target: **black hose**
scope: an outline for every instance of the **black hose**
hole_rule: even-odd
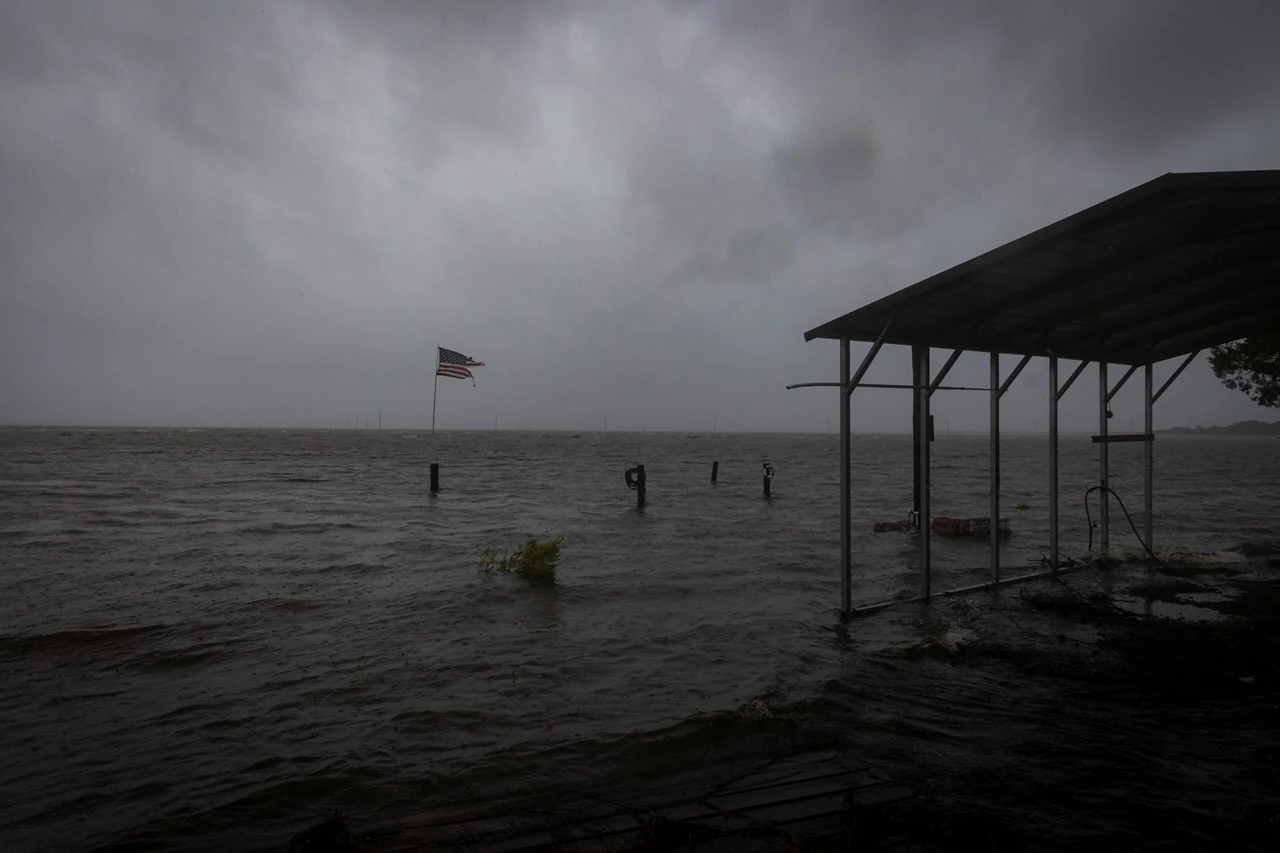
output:
[[[1115,497],[1121,508],[1135,536],[1147,554],[1158,564],[1167,570],[1172,570],[1164,561],[1160,560],[1150,548],[1139,532],[1122,499],[1116,491],[1108,486],[1097,485],[1086,489],[1084,496],[1084,503],[1089,531],[1089,544],[1088,549],[1092,552],[1093,536],[1093,525],[1089,508],[1089,495],[1097,491],[1104,491]]]

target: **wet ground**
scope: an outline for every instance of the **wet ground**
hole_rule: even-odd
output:
[[[960,708],[988,707],[970,720],[968,737],[953,722],[944,729],[930,719],[937,709],[906,710],[869,724],[866,712],[835,698],[789,715],[793,749],[840,745],[847,760],[863,759],[914,793],[865,806],[848,793],[843,808],[800,833],[759,825],[737,831],[667,821],[643,804],[666,797],[695,799],[773,764],[797,761],[797,755],[746,755],[695,774],[617,779],[592,789],[599,801],[627,807],[644,828],[625,837],[527,848],[541,850],[882,850],[995,851],[999,850],[1280,850],[1280,567],[1265,557],[1225,554],[1210,564],[1196,564],[1197,555],[1167,557],[1167,566],[1136,562],[1085,566],[1050,580],[925,606],[909,605],[865,618],[930,623],[936,628],[925,641],[876,651],[884,666],[911,674],[909,683],[932,671]],[[561,809],[565,790],[503,803],[461,804],[395,825],[363,826],[351,819],[353,841],[365,850],[452,849],[511,849],[476,837],[464,844],[434,825],[475,808],[565,826],[573,822]],[[838,697],[858,694],[856,683],[833,682],[827,688]],[[778,724],[762,710],[760,725]],[[1089,729],[1086,739],[1068,733]]]

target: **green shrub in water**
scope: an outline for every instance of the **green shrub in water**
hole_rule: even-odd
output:
[[[500,558],[494,549],[486,548],[482,553],[479,565],[487,573],[499,572],[517,574],[529,580],[545,582],[554,582],[556,569],[564,536],[559,537],[542,543],[535,537],[522,544],[513,553],[504,550]]]
[[[1015,507],[1015,509],[1021,511],[1025,511],[1029,509],[1029,506],[1025,503],[1018,503]]]

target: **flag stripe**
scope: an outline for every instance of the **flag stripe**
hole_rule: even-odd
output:
[[[474,376],[468,368],[484,366],[483,362],[479,362],[458,352],[438,346],[438,362],[436,376],[465,379],[470,377],[475,385]]]

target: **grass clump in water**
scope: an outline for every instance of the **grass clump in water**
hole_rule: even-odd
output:
[[[554,583],[556,570],[564,537],[560,536],[542,543],[534,536],[511,552],[504,550],[500,557],[493,548],[486,548],[482,553],[479,565],[488,574],[495,572],[516,574],[529,580],[547,583]]]

